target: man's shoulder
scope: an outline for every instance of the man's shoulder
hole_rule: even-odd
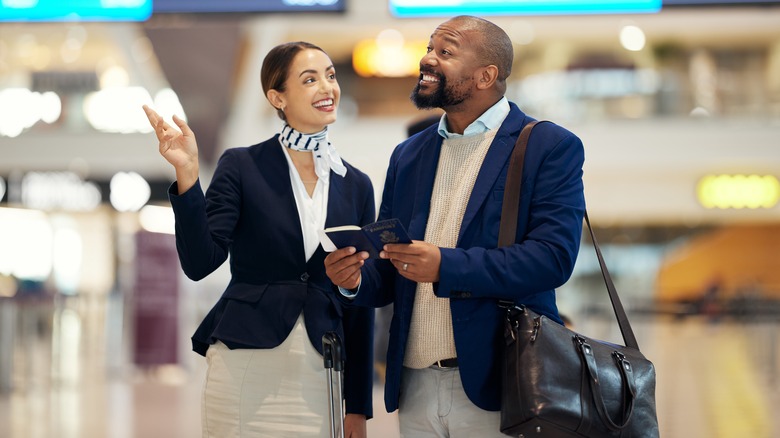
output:
[[[504,122],[509,131],[513,131],[511,135],[518,136],[522,127],[534,121],[538,122],[534,129],[536,139],[542,139],[546,142],[558,142],[567,138],[579,141],[579,137],[571,131],[553,120],[542,118],[536,118],[523,112],[516,104],[510,101],[510,112]],[[530,141],[534,141],[533,137]]]
[[[546,136],[548,136],[554,139],[561,140],[567,138],[578,138],[576,134],[575,134],[567,128],[551,120],[540,120],[538,124],[534,127],[535,131],[537,129]]]
[[[584,146],[582,141],[578,136],[568,129],[551,121],[544,121],[547,123],[538,123],[533,129],[533,134],[529,139],[529,141],[527,157],[538,157],[540,159],[551,154],[565,156],[574,161],[582,160],[584,153]]]
[[[433,125],[406,139],[397,145],[392,155],[396,158],[416,156],[428,147],[436,147],[441,143],[442,139],[437,130],[437,126]]]

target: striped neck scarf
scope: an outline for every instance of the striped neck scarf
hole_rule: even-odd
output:
[[[346,174],[347,170],[334,146],[328,141],[327,132],[327,127],[321,131],[313,134],[304,134],[285,124],[279,136],[279,140],[282,145],[288,148],[299,151],[308,151],[314,153],[315,173],[321,178],[326,177],[330,170],[343,177]]]

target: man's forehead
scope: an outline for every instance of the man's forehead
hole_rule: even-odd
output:
[[[466,38],[470,32],[470,30],[451,22],[445,22],[438,27],[431,35],[431,39],[437,37],[452,43],[458,44]]]

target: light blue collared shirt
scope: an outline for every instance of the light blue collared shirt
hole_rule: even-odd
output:
[[[499,101],[487,110],[464,130],[463,134],[452,133],[447,130],[446,114],[441,117],[438,127],[438,134],[446,139],[453,138],[465,137],[484,133],[500,126],[508,115],[510,111],[510,106],[506,97],[502,97]]]

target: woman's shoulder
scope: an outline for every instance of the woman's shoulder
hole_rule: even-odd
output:
[[[348,170],[347,174],[352,173],[353,173],[353,176],[363,178],[368,178],[367,174],[356,167],[346,160],[342,158],[342,162],[344,165]]]
[[[220,159],[239,159],[253,158],[274,151],[274,145],[278,148],[280,144],[277,139],[277,135],[274,136],[257,144],[246,146],[237,146],[228,148],[223,151]]]
[[[348,162],[342,158],[342,161],[347,170],[346,178],[356,180],[362,183],[371,184],[370,178],[367,174]]]

